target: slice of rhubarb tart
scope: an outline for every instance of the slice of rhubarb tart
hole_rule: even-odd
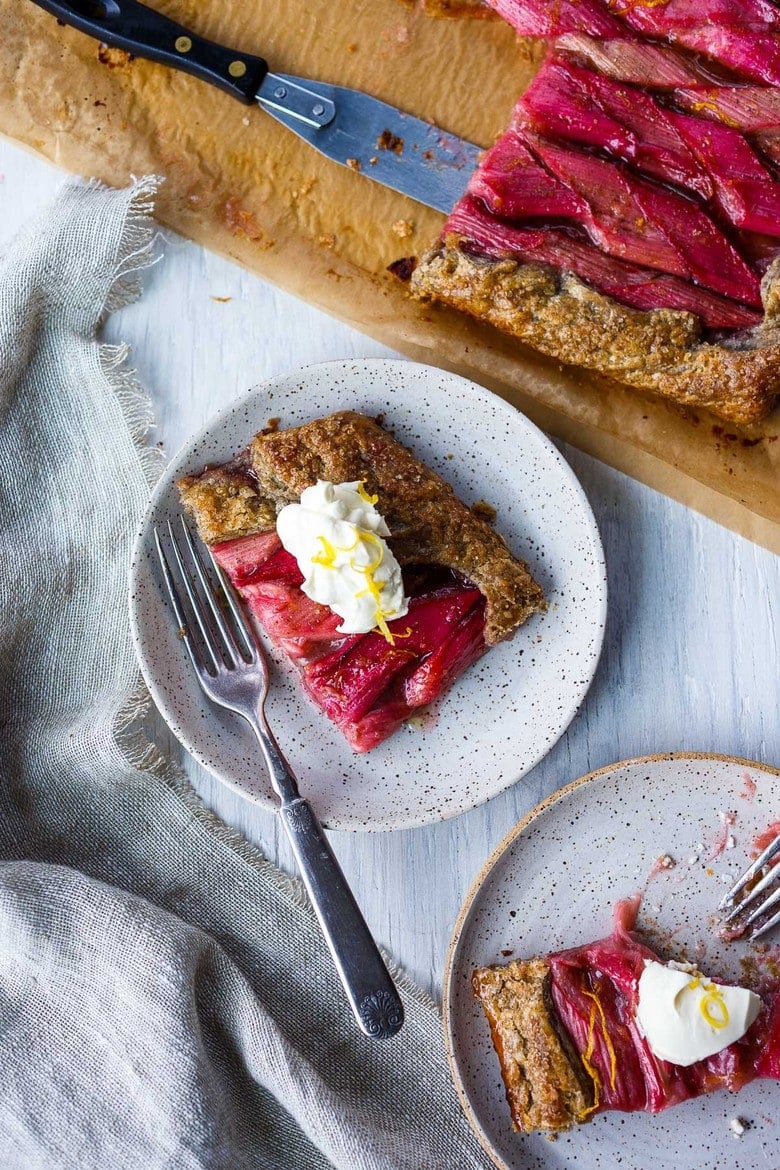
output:
[[[490,522],[485,505],[471,509],[456,498],[452,488],[372,419],[353,412],[342,412],[286,430],[269,429],[255,436],[246,451],[233,462],[182,479],[178,485],[183,506],[195,519],[199,534],[269,638],[297,666],[305,692],[340,729],[355,752],[368,751],[392,734],[404,721],[441,696],[457,678],[493,644],[507,638],[533,614],[545,608],[542,591],[523,561],[513,556]]]
[[[720,1089],[737,1091],[756,1078],[780,1078],[780,995],[775,987],[762,988],[762,994],[713,980],[689,964],[665,963],[632,932],[636,899],[617,905],[613,934],[595,942],[545,956],[479,968],[473,973],[473,989],[485,1012],[499,1061],[514,1129],[560,1132],[607,1111],[654,1113]]]

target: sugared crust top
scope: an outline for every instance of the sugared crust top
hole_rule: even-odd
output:
[[[276,525],[276,511],[272,503],[262,498],[253,477],[236,467],[215,467],[195,476],[187,476],[177,482],[183,507],[196,519],[200,538],[208,545],[269,529]]]
[[[410,287],[414,297],[444,303],[490,323],[557,359],[603,373],[629,386],[650,391],[686,406],[700,406],[738,425],[758,421],[770,411],[780,388],[780,331],[778,327],[780,266],[773,264],[763,280],[765,319],[761,326],[721,344],[702,342],[700,320],[691,313],[663,309],[641,312],[597,292],[570,273],[559,273],[547,266],[472,255],[462,248],[462,241],[454,234],[424,255],[412,274]]]
[[[498,1056],[514,1127],[523,1132],[538,1130],[561,1132],[587,1119],[593,1104],[593,1088],[576,1055],[556,1027],[549,992],[549,964],[541,958],[476,969],[471,983],[490,1025],[492,1040]]]
[[[368,492],[379,495],[378,507],[391,529],[390,545],[401,564],[434,563],[452,568],[473,582],[487,598],[485,640],[492,644],[509,635],[531,615],[545,607],[542,591],[523,562],[511,555],[504,541],[477,510],[472,511],[457,499],[452,488],[372,419],[347,410],[291,429],[258,434],[250,445],[248,456],[252,477],[239,473],[240,482],[230,488],[211,471],[180,481],[183,505],[195,516],[202,538],[209,544],[273,527],[277,511],[287,503],[299,499],[303,490],[321,478],[336,483],[363,479]]]

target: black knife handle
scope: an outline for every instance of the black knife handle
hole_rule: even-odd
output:
[[[64,22],[112,47],[122,48],[132,54],[160,62],[196,76],[221,88],[246,104],[251,103],[268,71],[268,65],[263,58],[233,51],[196,35],[191,31],[135,0],[33,0],[41,7]]]

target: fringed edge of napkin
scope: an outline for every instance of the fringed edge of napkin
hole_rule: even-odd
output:
[[[254,846],[207,807],[180,767],[170,761],[148,737],[143,721],[154,704],[139,671],[137,684],[116,716],[114,728],[116,741],[131,766],[154,775],[172,789],[199,826],[250,865],[270,884],[289,897],[301,914],[311,921],[315,918],[305,888],[300,880],[281,871]],[[154,254],[159,233],[153,218],[155,196],[163,177],[151,175],[133,180],[129,207],[118,249],[113,277],[100,320],[139,299],[142,292],[141,273],[162,257]],[[151,400],[129,363],[130,347],[126,344],[97,343],[103,376],[119,404],[150,489],[154,486],[167,461],[164,449],[147,445],[147,437],[155,422]],[[396,983],[408,998],[440,1015],[440,1006],[383,950],[383,956]],[[99,188],[105,186],[97,180],[90,180],[87,185]]]

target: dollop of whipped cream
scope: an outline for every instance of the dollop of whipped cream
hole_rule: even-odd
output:
[[[404,594],[400,566],[384,538],[390,535],[386,522],[375,506],[378,497],[368,495],[361,481],[336,484],[321,480],[301,493],[300,503],[286,505],[277,516],[277,531],[284,548],[294,556],[304,577],[301,589],[311,599],[329,607],[342,619],[338,633],[364,633],[376,628],[392,642],[393,638],[386,623],[408,613],[408,600]]]
[[[671,963],[667,965],[648,960],[640,977],[638,987],[637,1021],[653,1053],[659,1058],[684,1067],[715,1054],[741,1038],[755,1021],[762,1005],[760,997],[748,989],[715,983],[688,965]]]

